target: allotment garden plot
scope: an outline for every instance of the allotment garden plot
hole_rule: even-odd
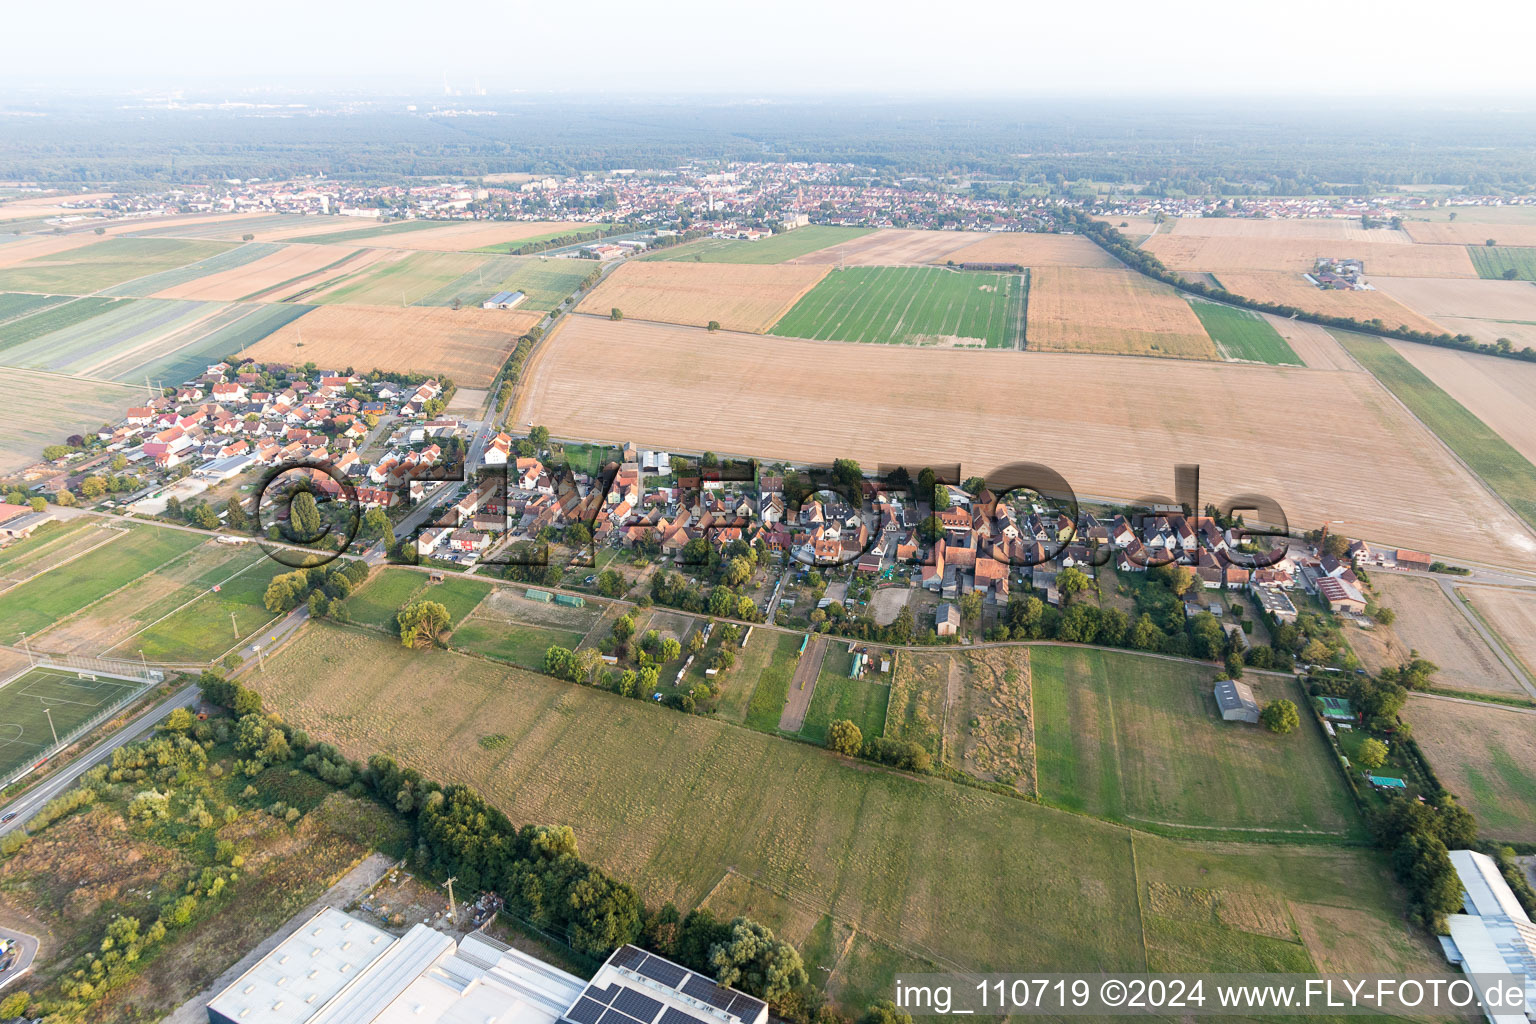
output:
[[[824,340],[948,347],[1019,348],[1023,337],[1027,288],[1026,278],[1015,274],[967,272],[927,267],[852,267],[832,271],[771,328],[774,335]]]

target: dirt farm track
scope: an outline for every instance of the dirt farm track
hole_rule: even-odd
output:
[[[517,425],[542,424],[561,437],[632,441],[648,445],[820,462],[850,456],[865,464],[962,465],[966,476],[1016,462],[1041,462],[1061,472],[1079,493],[1132,499],[1171,491],[1175,463],[1200,463],[1203,501],[1257,492],[1279,500],[1295,528],[1344,519],[1352,535],[1459,557],[1536,567],[1536,539],[1368,375],[1295,368],[1053,353],[886,348],[874,354],[861,347],[575,316],[541,345],[514,413]],[[646,373],[601,372],[604,368],[645,367]]]

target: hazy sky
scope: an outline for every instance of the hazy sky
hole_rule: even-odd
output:
[[[5,5],[4,83],[155,88],[237,80],[275,85],[328,83],[419,91],[440,90],[444,72],[456,85],[505,90],[798,94],[859,92],[954,95],[1343,94],[1349,96],[1536,95],[1530,52],[1536,33],[1536,3],[1337,0],[1309,3],[1237,0],[1160,3],[1153,0],[927,2],[848,0],[581,0],[537,3],[274,0],[245,4],[150,0],[81,0],[65,5],[15,0]]]

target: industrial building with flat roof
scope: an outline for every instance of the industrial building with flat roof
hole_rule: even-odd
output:
[[[767,1024],[766,1003],[631,945],[616,950],[590,983],[474,931],[460,940],[419,923],[399,939],[333,908],[324,909],[208,1004],[209,1024],[618,1024]]]
[[[1528,1024],[1536,1019],[1536,927],[1505,880],[1496,862],[1487,855],[1471,850],[1453,850],[1449,855],[1464,889],[1463,903],[1466,913],[1450,916],[1447,921],[1451,935],[1440,938],[1449,961],[1461,966],[1468,975],[1525,975],[1526,1009],[1524,1014],[1486,1012],[1490,1024]]]

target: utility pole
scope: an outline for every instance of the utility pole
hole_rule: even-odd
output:
[[[51,708],[45,706],[44,709],[45,714],[50,725],[50,729],[53,737],[54,746],[57,747],[59,742],[54,724],[51,718]]]
[[[240,638],[238,627],[236,620],[236,613],[232,609],[231,614],[232,631],[235,640],[238,641]]]
[[[448,912],[450,920],[456,927],[457,924],[455,902],[453,894],[453,885],[456,880],[456,876],[448,878],[444,885],[448,892]]]
[[[257,644],[254,649],[258,657],[259,671],[264,675],[264,660],[262,652],[262,648]]]

